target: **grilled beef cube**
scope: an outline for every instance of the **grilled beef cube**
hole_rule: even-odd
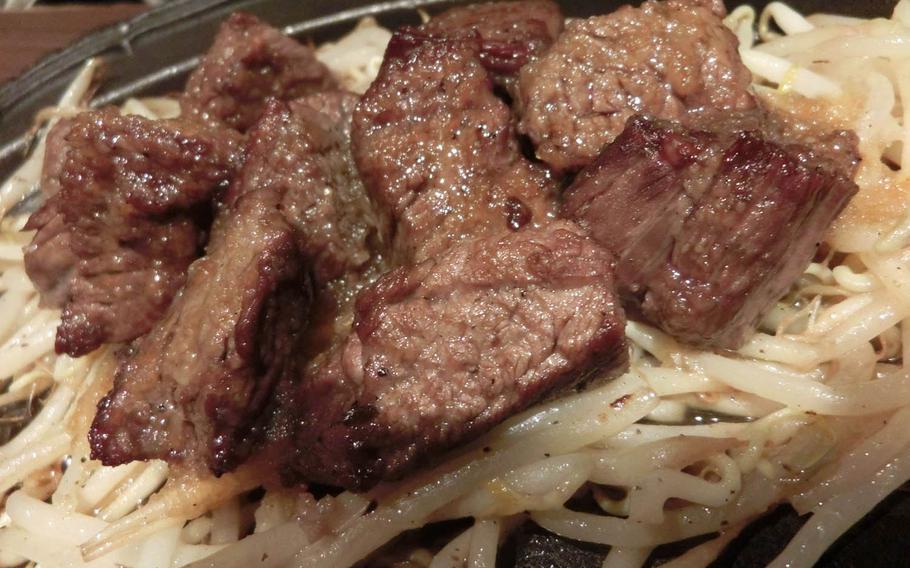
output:
[[[285,105],[273,102],[252,133],[247,152],[251,156],[228,193],[230,199],[241,193],[267,188],[288,196],[283,207],[283,214],[294,230],[299,249],[311,263],[316,286],[320,287],[350,271],[358,271],[369,262],[371,254],[368,243],[374,227],[373,213],[350,153],[350,135],[351,115],[357,100],[357,96],[340,90],[311,95]]]
[[[247,13],[238,12],[231,15],[222,25],[211,47],[196,70],[190,75],[181,98],[183,116],[224,126],[244,132],[256,123],[262,113],[269,98],[291,100],[313,93],[337,87],[327,68],[315,58],[314,51]]]
[[[406,29],[397,32],[389,44],[380,73],[355,110],[352,137],[355,159],[362,178],[383,219],[381,229],[393,259],[399,263],[424,260],[442,252],[462,237],[542,223],[551,211],[555,189],[547,171],[523,158],[512,126],[509,107],[493,94],[491,78],[480,62],[481,44],[478,38],[452,39],[431,37],[419,31]]]
[[[571,223],[559,221],[546,226],[463,240],[438,256],[385,274],[358,298],[353,330],[335,350],[311,366],[289,404],[297,451],[291,469],[304,480],[361,489],[381,480],[398,478],[437,453],[471,439],[512,414],[557,391],[598,374],[608,376],[625,367],[627,353],[623,339],[624,319],[613,293],[611,256]]]
[[[481,3],[455,7],[435,16],[420,29],[430,34],[451,37],[470,37],[476,35],[481,39],[481,49],[479,55],[481,62],[508,91],[513,94],[518,71],[526,64],[539,58],[558,37],[564,26],[564,18],[558,5],[550,0],[525,0],[521,1]]]
[[[339,112],[333,121],[304,101],[287,104],[273,100],[259,124],[250,133],[244,168],[229,190],[225,206],[216,219],[207,255],[192,266],[186,287],[165,318],[151,333],[141,339],[117,371],[114,390],[101,402],[91,433],[93,456],[108,465],[139,459],[160,458],[206,465],[217,473],[231,470],[248,455],[253,428],[269,419],[265,411],[278,379],[288,374],[300,351],[312,297],[312,284],[321,285],[344,269],[354,270],[367,262],[365,216],[358,212],[366,198],[355,177],[348,147],[349,113]],[[336,94],[332,107],[340,110],[353,108],[348,94]],[[321,103],[330,102],[326,93],[320,96]]]
[[[828,227],[858,189],[842,171],[804,147],[776,140],[760,131],[721,132],[693,131],[665,122],[634,116],[620,136],[565,190],[562,215],[579,223],[617,256],[616,278],[622,298],[646,318],[683,341],[702,346],[736,348],[745,342],[768,309],[793,283],[812,258]]]
[[[62,322],[57,331],[56,351],[79,357],[107,342],[128,341],[148,331],[162,315],[185,280],[187,268],[201,251],[212,194],[229,181],[240,162],[236,135],[229,131],[205,127],[185,120],[152,121],[138,116],[121,116],[115,109],[86,112],[58,123],[49,134],[41,187],[47,201],[30,218],[26,228],[38,231],[25,253],[25,269],[38,289],[44,306],[62,308]]]
[[[92,456],[111,466],[139,459],[165,459],[173,461],[201,461],[219,473],[230,469],[241,455],[244,438],[268,400],[285,360],[295,351],[295,338],[304,326],[309,305],[307,272],[302,258],[295,251],[293,231],[277,210],[277,193],[261,192],[242,197],[231,210],[232,218],[215,229],[209,254],[193,265],[187,285],[163,321],[137,343],[117,370],[114,389],[100,403],[90,433]]]
[[[519,81],[520,130],[529,135],[535,146],[538,157],[557,170],[578,170],[592,161],[622,130],[627,119],[636,112],[666,119],[684,119],[689,111],[723,113],[753,108],[756,102],[749,90],[751,75],[738,56],[736,37],[722,24],[723,7],[684,0],[649,1],[638,8],[625,6],[610,14],[569,22],[557,41],[540,60],[529,64],[522,69]]]
[[[667,254],[671,249],[681,225],[712,179],[713,171],[695,169],[698,158],[703,151],[715,150],[699,134],[641,117],[633,117],[624,132],[587,168],[581,172],[564,192],[561,215],[575,221],[590,231],[592,236],[617,256],[616,277],[623,296],[635,296],[643,293],[652,274],[667,262]]]

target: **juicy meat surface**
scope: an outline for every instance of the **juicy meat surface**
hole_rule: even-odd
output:
[[[524,65],[536,59],[546,51],[559,35],[564,25],[564,18],[558,4],[547,0],[526,0],[524,1],[479,3],[455,7],[435,16],[420,28],[427,33],[451,37],[465,37],[478,36],[481,41],[479,57],[483,65],[492,72],[510,88],[513,84],[512,79]]]
[[[128,341],[148,331],[162,315],[185,280],[186,269],[201,251],[212,193],[226,184],[240,164],[236,136],[227,131],[205,127],[185,120],[152,121],[138,116],[122,116],[114,109],[86,112],[59,122],[49,134],[41,187],[47,201],[30,218],[26,228],[38,231],[25,252],[25,269],[38,289],[44,306],[62,308],[62,322],[57,331],[56,351],[79,357],[106,342]]]
[[[555,184],[543,169],[522,157],[508,107],[494,95],[490,74],[481,62],[482,46],[477,37],[440,37],[405,28],[394,35],[379,75],[355,110],[352,139],[359,172],[384,218],[384,234],[395,267],[357,295],[352,329],[338,333],[331,348],[303,366],[296,379],[282,385],[273,436],[293,452],[280,468],[292,479],[361,489],[400,476],[555,391],[593,375],[607,376],[625,367],[624,319],[613,292],[611,255],[571,223],[554,220]]]
[[[211,47],[196,70],[190,75],[181,98],[181,106],[184,116],[210,123],[222,125],[244,132],[256,123],[269,98],[288,100],[337,87],[327,68],[316,59],[312,49],[299,43],[249,14],[239,12],[231,15],[222,25]]]
[[[344,270],[357,270],[370,259],[366,243],[368,216],[359,212],[367,200],[354,174],[348,148],[350,94],[320,95],[319,101],[271,102],[259,124],[249,133],[244,167],[229,189],[225,205],[216,218],[207,254],[192,266],[187,285],[162,322],[152,332],[140,340],[118,370],[113,391],[101,402],[91,433],[93,456],[107,465],[152,458],[200,462],[218,473],[230,470],[248,456],[252,430],[269,419],[265,410],[276,384],[298,357],[310,311],[314,285],[321,286]],[[324,104],[338,111],[334,117],[314,110]]]
[[[308,369],[288,405],[295,417],[293,473],[308,481],[358,488],[403,475],[435,453],[464,442],[555,391],[600,373],[611,373],[624,367],[627,353],[623,339],[624,320],[613,294],[612,257],[572,223],[554,222],[545,226],[463,240],[437,256],[387,273],[358,297],[353,330],[338,347]]]
[[[749,89],[751,74],[738,57],[736,37],[722,24],[723,7],[682,0],[660,2],[649,0],[639,8],[624,6],[610,14],[569,22],[557,41],[541,59],[522,68],[519,81],[520,130],[531,138],[539,158],[557,170],[577,170],[591,162],[622,130],[627,119],[634,114],[640,113],[666,119],[683,120],[688,113],[741,111],[752,108],[756,103]]]
[[[305,264],[295,250],[293,232],[269,198],[269,191],[242,197],[232,209],[234,217],[215,230],[208,255],[193,265],[186,287],[164,319],[136,344],[117,370],[114,389],[100,403],[90,433],[93,458],[109,466],[142,459],[200,460],[219,473],[230,469],[239,458],[239,447],[269,398],[284,363],[306,321],[309,303]]]
[[[271,102],[257,125],[248,132],[244,166],[229,189],[214,226],[207,255],[192,267],[189,282],[165,320],[138,344],[119,368],[113,391],[102,401],[92,431],[93,455],[108,464],[155,457],[201,463],[219,473],[235,468],[266,435],[271,462],[291,480],[361,488],[400,476],[441,452],[473,437],[555,391],[592,377],[609,377],[625,367],[624,317],[613,292],[613,256],[572,222],[555,220],[557,185],[545,169],[522,156],[509,107],[494,94],[487,39],[477,30],[452,35],[404,28],[394,35],[378,77],[353,111],[348,155],[346,118],[353,104],[322,92],[295,103]],[[373,254],[373,217],[365,194],[379,210],[379,239],[386,257]],[[339,305],[328,330],[317,320],[325,297]],[[386,264],[398,267],[366,284]],[[354,163],[366,187],[357,182]]]
[[[676,337],[693,344],[729,348],[739,347],[751,334],[768,309],[790,287],[811,260],[828,227],[858,189],[846,174],[803,146],[773,140],[773,134],[746,130],[717,133],[689,130],[666,122],[634,117],[620,136],[566,188],[561,214],[588,229],[593,238],[611,250],[618,259],[616,273],[619,292],[640,314]]]
[[[491,77],[478,59],[482,45],[477,38],[453,39],[430,37],[417,30],[402,29],[393,36],[378,76],[355,109],[352,137],[355,161],[366,187],[383,218],[380,230],[395,262],[418,261],[435,256],[466,235],[476,235],[543,223],[551,212],[555,186],[546,170],[522,157],[508,107],[493,93]]]
[[[348,272],[359,270],[370,260],[369,240],[374,231],[373,213],[350,152],[350,134],[351,116],[357,100],[356,95],[340,91],[332,91],[307,96],[284,106],[274,103],[252,132],[246,153],[256,159],[249,159],[228,193],[228,199],[236,199],[238,195],[267,188],[291,196],[283,206],[283,214],[294,230],[300,250],[311,263],[316,285],[320,287]],[[314,141],[317,134],[323,137]]]

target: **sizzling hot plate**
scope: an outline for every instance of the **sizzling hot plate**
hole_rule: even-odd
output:
[[[129,96],[164,93],[180,89],[188,71],[195,65],[197,56],[208,48],[220,21],[231,12],[240,9],[254,13],[275,26],[287,26],[291,34],[318,42],[336,38],[350,29],[359,18],[372,15],[387,27],[420,23],[415,7],[422,7],[432,13],[459,2],[447,0],[394,0],[376,3],[353,0],[179,0],[150,11],[130,21],[89,35],[66,49],[42,60],[18,79],[0,86],[0,178],[6,178],[23,159],[28,143],[27,132],[37,111],[54,103],[88,57],[103,56],[107,72],[93,104],[120,103]],[[820,561],[819,567],[889,567],[910,565],[910,490],[898,490],[841,539]],[[553,537],[532,526],[524,526],[512,538],[501,556],[503,563],[526,568],[569,568],[600,567],[605,549]],[[764,565],[774,558],[803,522],[789,507],[783,507],[750,527],[725,552],[714,566],[743,568]],[[791,5],[805,12],[826,11],[865,17],[889,16],[895,0],[789,0]],[[584,16],[606,12],[625,2],[618,0],[562,1],[563,9],[570,16]],[[659,548],[649,564],[657,566],[679,550],[678,545]],[[769,3],[765,0],[750,2],[757,8]]]

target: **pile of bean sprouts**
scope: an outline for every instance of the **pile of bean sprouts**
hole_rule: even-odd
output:
[[[558,535],[611,546],[604,567],[640,567],[658,545],[701,535],[712,537],[666,565],[672,568],[706,566],[744,526],[784,501],[811,517],[771,566],[811,566],[838,537],[910,477],[910,195],[910,70],[910,0],[901,1],[890,19],[869,20],[822,14],[805,17],[782,3],[771,3],[760,15],[746,5],[733,10],[724,22],[739,36],[741,56],[756,78],[754,88],[766,104],[810,122],[857,131],[863,160],[856,178],[861,191],[830,232],[828,258],[812,264],[739,352],[716,353],[689,348],[650,326],[632,321],[626,331],[632,350],[630,371],[606,385],[546,403],[511,419],[433,468],[362,494],[347,492],[318,499],[303,489],[259,489],[255,473],[244,468],[220,478],[201,478],[154,460],[109,468],[89,459],[86,432],[99,398],[111,387],[116,345],[77,359],[52,354],[59,313],[39,307],[37,294],[24,272],[22,248],[30,241],[23,204],[39,185],[44,135],[39,133],[30,156],[0,190],[0,415],[13,435],[0,448],[0,566],[172,568],[183,567],[345,567],[369,557],[404,532],[446,519],[473,518],[472,525],[439,550],[419,548],[410,552],[411,566],[493,568],[499,545],[512,528],[529,519]],[[369,20],[336,43],[319,47],[319,56],[349,88],[362,92],[376,74],[389,33]],[[90,60],[56,107],[37,117],[43,133],[57,119],[87,108],[99,63]],[[121,110],[155,119],[177,115],[179,107],[169,98],[127,100]],[[576,496],[588,495],[601,510],[581,512],[567,505]]]

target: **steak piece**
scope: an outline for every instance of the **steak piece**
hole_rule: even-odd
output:
[[[615,253],[618,260],[616,274],[620,295],[646,318],[679,339],[697,345],[736,349],[745,342],[768,309],[793,283],[811,259],[830,224],[858,190],[848,176],[806,148],[781,141],[757,131],[710,132],[694,131],[666,122],[633,117],[622,134],[599,155],[566,190],[561,214],[588,229],[593,238]]]
[[[608,374],[625,366],[624,317],[613,296],[612,257],[573,224],[559,220],[545,226],[463,240],[436,257],[388,272],[358,298],[353,332],[322,360],[310,367],[287,407],[296,419],[292,471],[304,480],[365,489],[380,480],[398,478],[436,453],[466,441],[557,390],[602,372]]]
[[[455,7],[435,16],[421,27],[423,31],[432,35],[463,38],[477,35],[481,40],[480,61],[514,95],[514,81],[519,70],[526,64],[540,57],[556,40],[564,26],[564,17],[557,3],[547,0],[525,0],[521,1],[481,3]]]
[[[368,190],[382,217],[381,232],[395,262],[420,261],[437,255],[466,235],[477,235],[542,223],[551,212],[555,186],[547,171],[523,158],[511,121],[510,110],[493,92],[491,77],[480,62],[481,43],[478,38],[453,39],[432,37],[411,28],[397,31],[389,44],[381,71],[355,110],[352,137],[355,161]]]
[[[291,100],[311,93],[337,88],[335,81],[326,67],[315,58],[314,51],[247,13],[235,12],[223,23],[211,47],[196,70],[190,75],[181,98],[183,116],[232,128],[244,132],[256,123],[262,113],[269,98]]]
[[[353,271],[357,272],[369,262],[371,253],[368,242],[375,231],[374,215],[363,185],[358,177],[350,150],[351,117],[358,96],[342,91],[317,93],[286,104],[271,103],[266,113],[252,132],[247,154],[256,158],[249,160],[228,193],[228,199],[235,199],[240,194],[267,188],[287,196],[282,207],[284,216],[294,230],[298,248],[310,262],[316,286],[321,288],[331,281]]]
[[[366,248],[367,216],[359,213],[367,199],[354,174],[348,147],[349,114],[353,105],[349,95],[336,92],[334,100],[322,93],[318,100],[337,110],[335,122],[306,102],[271,102],[259,124],[249,133],[245,165],[228,192],[225,206],[216,219],[207,255],[192,266],[188,283],[162,323],[140,340],[118,370],[113,391],[101,402],[91,432],[92,456],[110,466],[138,459],[160,458],[206,465],[218,474],[231,470],[248,456],[253,428],[268,421],[265,411],[278,379],[287,374],[299,355],[313,295],[312,283],[320,286],[343,270],[357,270],[370,259]]]
[[[187,285],[166,316],[150,333],[140,339],[118,369],[113,390],[100,403],[90,433],[92,457],[109,466],[137,460],[201,461],[219,473],[230,470],[242,453],[239,447],[264,406],[305,321],[309,305],[307,273],[303,260],[296,251],[292,229],[277,210],[277,193],[266,191],[243,196],[231,209],[232,216],[214,230],[209,254],[193,265]]]
[[[554,220],[555,184],[544,169],[526,160],[520,151],[507,106],[494,95],[491,76],[482,63],[483,43],[477,33],[453,37],[404,28],[392,37],[379,75],[355,110],[352,138],[358,169],[383,217],[383,233],[395,268],[358,294],[352,330],[335,335],[334,346],[303,366],[298,376],[281,384],[270,434],[279,467],[291,481],[317,482],[358,489],[401,476],[445,450],[466,441],[540,399],[585,378],[610,375],[624,367],[627,355],[623,335],[624,320],[613,294],[612,256],[572,223]]]
[[[529,64],[522,69],[519,81],[520,130],[531,138],[539,158],[558,171],[577,170],[591,162],[622,130],[627,119],[636,112],[666,119],[684,119],[691,110],[701,114],[749,110],[756,104],[750,90],[751,74],[738,57],[736,37],[722,24],[723,6],[675,0],[660,2],[648,0],[639,8],[624,6],[610,14],[569,22],[557,41],[540,60]]]
[[[42,305],[62,308],[62,322],[57,331],[55,351],[73,356],[84,355],[106,342],[128,341],[147,332],[162,315],[185,280],[186,267],[200,254],[212,193],[226,184],[240,163],[236,134],[183,120],[152,121],[138,116],[121,116],[115,108],[88,112],[60,121],[49,134],[41,187],[47,201],[31,216],[25,228],[38,231],[25,252],[25,269],[41,294]]]

